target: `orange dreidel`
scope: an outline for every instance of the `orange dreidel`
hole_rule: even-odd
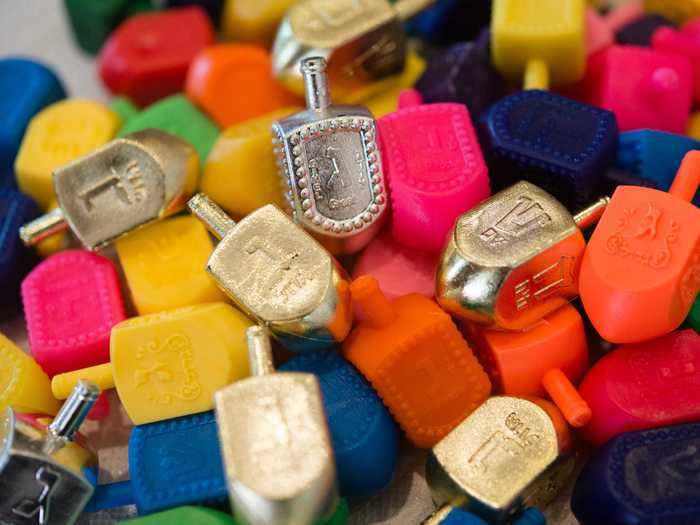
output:
[[[583,320],[575,307],[567,304],[550,314],[529,330],[520,332],[507,332],[487,329],[478,325],[465,322],[464,326],[469,340],[473,345],[494,386],[494,390],[505,395],[518,397],[529,396],[541,397],[547,393],[560,409],[569,423],[575,427],[583,427],[591,419],[591,410],[572,383],[580,381],[588,366],[588,348]]]
[[[581,298],[587,314],[598,333],[605,339],[614,343],[630,343],[644,341],[664,335],[676,329],[687,316],[700,288],[700,210],[690,202],[700,184],[700,151],[690,151],[684,158],[668,193],[652,189],[633,186],[619,186],[593,234],[583,257],[579,286]]]
[[[358,368],[371,383],[413,444],[419,447],[432,447],[489,397],[491,389],[490,380],[449,316],[433,301],[419,294],[409,294],[390,302],[380,290],[377,280],[370,276],[362,276],[351,284],[352,299],[363,311],[365,318],[353,331],[343,345],[344,356]]]

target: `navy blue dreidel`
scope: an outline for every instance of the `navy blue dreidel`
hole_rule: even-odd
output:
[[[37,259],[33,250],[24,246],[19,237],[18,231],[21,226],[39,216],[39,210],[35,203],[28,197],[20,192],[9,189],[0,189],[0,291],[0,319],[10,316],[16,313],[21,303],[19,290],[22,280],[35,263]]]
[[[689,137],[662,131],[649,129],[640,129],[619,134],[619,144],[616,163],[617,167],[631,175],[637,177],[664,192],[669,190],[684,157],[690,150],[700,150],[700,142]],[[700,206],[700,191],[693,200],[694,204]]]
[[[57,75],[48,67],[38,62],[24,58],[12,57],[0,59],[0,115],[2,115],[2,125],[0,125],[0,176],[4,178],[11,176],[15,157],[28,124],[32,117],[45,107],[64,98],[66,93]]]
[[[397,427],[380,398],[353,366],[333,350],[301,354],[281,366],[279,371],[312,373],[316,375],[320,384],[336,462],[341,495],[351,500],[363,499],[370,496],[386,486],[391,480],[398,461],[399,452],[398,448],[399,434]]]
[[[490,160],[490,173],[492,185],[499,189],[509,186],[521,180],[529,181],[546,190],[572,211],[580,209],[600,194],[603,173],[614,163],[617,151],[618,133],[616,118],[612,112],[545,91],[527,90],[505,97],[496,103],[482,119],[482,146]]]
[[[213,411],[135,427],[129,441],[129,467],[130,481],[99,485],[95,489],[95,493],[86,510],[92,512],[131,504],[135,504],[140,514],[147,514],[182,505],[202,504],[227,506],[228,496],[218,438],[216,421]]]
[[[491,0],[471,0],[467,2],[463,0],[436,0],[433,5],[425,9],[407,22],[407,28],[410,33],[422,39],[442,46],[461,41],[468,40],[476,36],[478,32],[489,24],[491,12]]]
[[[574,487],[571,504],[575,516],[582,525],[690,525],[700,523],[700,424],[696,423],[622,434],[608,442],[605,446],[595,452],[583,469]]]
[[[423,525],[488,525],[488,523],[481,518],[471,513],[455,507],[447,506],[437,511],[436,513],[423,523]],[[513,525],[546,525],[546,520],[543,514],[535,507],[530,507],[524,511],[510,523]]]

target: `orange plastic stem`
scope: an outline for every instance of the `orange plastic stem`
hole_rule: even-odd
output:
[[[554,369],[547,372],[542,379],[543,386],[551,398],[561,411],[568,422],[574,427],[580,428],[584,426],[590,421],[592,414],[591,409],[565,374],[559,369]]]
[[[692,150],[687,153],[684,157],[669,191],[670,194],[683,200],[690,202],[694,197],[700,184],[700,151]]]
[[[369,323],[375,328],[381,328],[390,324],[395,318],[395,311],[390,301],[388,300],[379,287],[378,281],[374,277],[367,275],[356,279],[350,286],[353,301],[361,307]]]

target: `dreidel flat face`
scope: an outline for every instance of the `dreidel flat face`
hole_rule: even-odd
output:
[[[582,264],[580,284],[584,306],[593,324],[602,337],[611,342],[620,343],[642,341],[663,335],[678,327],[686,317],[700,289],[700,210],[690,203],[661,191],[622,185],[616,189],[612,201],[590,239]]]
[[[222,450],[233,508],[245,523],[268,523],[272,525],[291,523],[312,523],[316,517],[327,514],[337,502],[335,486],[336,473],[330,437],[327,429],[319,384],[314,375],[298,373],[277,373],[267,376],[252,378],[219,391],[216,395],[216,411]]]
[[[698,457],[697,452],[700,447],[700,424],[689,424],[639,432],[625,433],[613,440],[594,454],[582,471],[575,485],[571,504],[575,517],[584,525],[594,525],[600,523],[615,525],[630,525],[636,523],[692,523],[700,512],[700,488],[697,481]]]
[[[542,61],[548,66],[554,84],[561,85],[575,82],[582,76],[585,68],[584,21],[584,0],[494,0],[491,25],[492,37],[492,57],[495,65],[505,75],[513,79],[521,78],[529,61],[534,59]]]
[[[595,196],[602,174],[613,163],[617,150],[618,131],[614,113],[544,91],[530,90],[511,95],[494,104],[486,115],[484,128],[487,136],[488,149],[497,161],[492,178],[499,185],[514,183],[523,179],[538,185],[550,193],[571,210],[581,208]]]
[[[458,317],[484,324],[509,329],[524,329],[578,295],[577,279],[585,242],[573,219],[564,206],[543,190],[527,182],[521,182],[495,195],[459,218],[452,233],[438,269],[436,296],[442,307]]]
[[[0,417],[0,492],[3,496],[0,500],[0,523],[12,525],[71,525],[76,522],[93,493],[93,487],[87,480],[42,453],[42,444],[36,431],[23,430],[27,427],[19,422],[12,411],[6,410]]]
[[[492,397],[486,401],[474,412],[432,449],[426,468],[426,477],[431,487],[433,498],[440,505],[456,498],[466,497],[466,510],[474,510],[491,523],[503,523],[515,514],[532,494],[531,486],[556,463],[560,453],[556,429],[547,412],[531,401],[505,397]]]
[[[228,495],[222,460],[219,449],[216,419],[212,411],[200,414],[134,427],[129,440],[129,467],[133,494],[139,512],[145,514],[181,505],[208,503],[223,503],[227,501]]]
[[[245,316],[230,306],[222,303],[211,303],[127,320],[113,328],[111,339],[111,358],[116,388],[128,414],[136,425],[204,411],[212,409],[214,391],[248,375],[244,333],[250,322]]]
[[[30,346],[34,358],[51,377],[57,374],[101,364],[109,361],[109,338],[112,327],[126,318],[116,269],[111,261],[103,256],[85,251],[69,250],[51,256],[38,265],[22,283],[22,294]]]

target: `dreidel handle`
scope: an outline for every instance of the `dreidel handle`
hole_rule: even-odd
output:
[[[92,382],[101,390],[111,389],[115,387],[113,368],[111,363],[104,364],[54,376],[51,383],[51,388],[54,396],[58,399],[66,399],[71,393],[74,387],[83,379]]]
[[[530,59],[526,65],[524,79],[524,90],[533,90],[537,89],[542,90],[548,90],[550,82],[549,68],[546,62],[540,59]]]
[[[19,237],[26,246],[35,246],[44,240],[68,229],[68,224],[60,207],[55,209],[22,226],[19,230]]]
[[[326,60],[321,57],[310,57],[303,60],[301,64],[301,72],[304,79],[306,103],[308,109],[321,111],[326,109],[331,105],[331,101],[326,70],[327,66]]]
[[[404,21],[415,15],[419,12],[433,4],[435,0],[399,0],[393,6],[400,20]]]
[[[198,193],[187,202],[187,206],[191,213],[201,221],[212,234],[216,236],[219,240],[224,238],[235,226],[235,221],[228,216],[225,211],[216,204],[206,195],[202,193]]]
[[[382,328],[390,324],[395,318],[396,314],[391,303],[380,289],[378,282],[374,277],[367,275],[358,278],[350,285],[350,289],[352,298],[362,309],[365,314],[367,322],[376,328]]]
[[[419,91],[413,88],[409,88],[401,91],[399,95],[398,102],[398,108],[399,110],[412,107],[416,107],[422,105],[423,101],[422,96]]]
[[[686,153],[677,172],[673,182],[669,190],[669,194],[688,202],[692,201],[700,185],[700,151],[694,150]]]
[[[61,408],[49,426],[48,431],[54,438],[62,438],[68,440],[72,440],[74,436],[94,405],[100,395],[100,390],[97,385],[87,380],[81,379],[77,383]]]
[[[610,202],[610,197],[606,196],[601,198],[592,205],[577,213],[573,218],[578,228],[583,230],[594,225],[599,221]]]
[[[590,421],[592,414],[590,407],[582,397],[566,375],[559,369],[552,369],[545,374],[542,380],[543,387],[560,410],[570,425],[577,428],[583,427]]]
[[[275,373],[273,354],[269,335],[263,327],[259,326],[250,326],[246,332],[246,337],[248,350],[249,364],[252,376],[261,376]]]

